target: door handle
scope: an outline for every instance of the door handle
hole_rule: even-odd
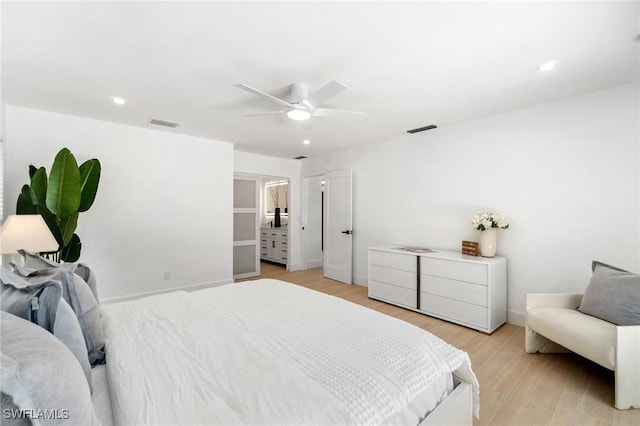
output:
[[[354,233],[352,232],[354,231],[349,230],[344,230],[346,231],[341,231],[341,233],[349,235]]]

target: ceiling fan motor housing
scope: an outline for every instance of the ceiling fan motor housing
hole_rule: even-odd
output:
[[[294,83],[290,85],[290,90],[291,94],[290,95],[291,103],[300,103],[308,98],[309,94],[309,86],[304,83]]]

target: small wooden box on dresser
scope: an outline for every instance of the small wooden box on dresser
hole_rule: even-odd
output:
[[[260,243],[260,259],[285,264],[287,264],[288,258],[288,228],[270,228],[261,228]]]
[[[507,259],[503,257],[486,258],[463,255],[459,252],[439,250],[429,253],[419,253],[400,249],[396,245],[369,247],[369,271],[368,294],[370,298],[389,303],[452,322],[490,334],[506,322],[507,266]]]

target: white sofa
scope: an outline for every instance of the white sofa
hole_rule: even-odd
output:
[[[640,408],[640,326],[619,326],[582,313],[576,309],[581,303],[582,294],[527,294],[526,308],[525,349],[527,353],[543,353],[574,352],[615,372],[615,407],[619,409]]]

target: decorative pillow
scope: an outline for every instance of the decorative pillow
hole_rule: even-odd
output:
[[[621,326],[628,325],[640,325],[640,275],[634,274],[619,268],[599,262],[593,260],[592,265],[593,275],[584,293],[579,310],[584,313]]]
[[[38,419],[34,424],[49,425],[68,423],[87,425],[100,425],[94,409],[89,388],[79,364],[67,347],[44,329],[6,312],[0,312],[1,340],[2,353],[1,360],[2,379],[0,383],[3,407],[3,424],[25,424],[24,419]],[[13,405],[21,411],[4,411]]]
[[[62,267],[50,267],[46,269],[34,270],[12,263],[15,272],[29,282],[35,285],[50,281],[59,281],[62,285],[62,296],[72,308],[78,319],[86,345],[89,359],[90,365],[104,364],[105,360],[104,348],[105,344],[98,302],[83,279],[69,269]]]
[[[99,299],[97,291],[97,285],[95,275],[87,265],[82,263],[70,263],[66,262],[61,264],[44,258],[37,254],[21,249],[17,251],[23,256],[24,262],[23,267],[35,270],[63,267],[80,276],[87,284],[93,293],[95,298],[99,304]]]
[[[3,268],[0,273],[1,291],[0,305],[3,311],[7,312],[30,321],[38,325],[51,333],[60,341],[70,349],[77,359],[85,374],[90,389],[92,384],[91,375],[91,367],[89,362],[85,343],[78,319],[71,308],[62,296],[62,286],[60,282],[54,281],[47,281],[37,284],[31,284],[19,276]]]

